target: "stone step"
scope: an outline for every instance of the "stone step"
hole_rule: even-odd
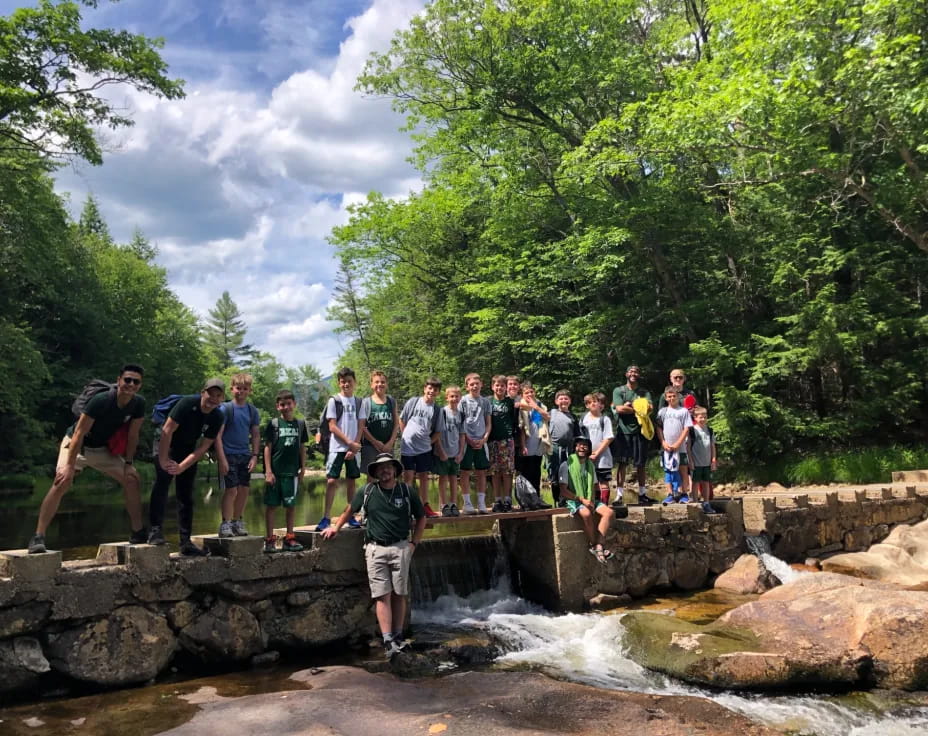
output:
[[[44,553],[34,554],[29,554],[27,549],[0,551],[0,577],[12,578],[20,582],[31,583],[53,579],[61,569],[62,552],[50,550]]]
[[[96,560],[100,563],[110,565],[126,565],[138,571],[156,572],[161,570],[169,563],[169,545],[131,544],[127,542],[119,542],[117,543],[106,543],[99,545]]]
[[[191,541],[196,545],[207,550],[212,554],[227,557],[244,557],[258,555],[263,552],[264,538],[257,536],[221,537],[215,535],[196,535],[191,537]]]

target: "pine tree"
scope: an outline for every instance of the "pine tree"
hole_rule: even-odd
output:
[[[237,365],[248,366],[257,353],[252,345],[244,343],[247,329],[237,306],[231,298],[228,291],[224,291],[213,309],[209,309],[209,316],[203,330],[204,345],[209,356],[215,363],[219,372],[224,372]]]

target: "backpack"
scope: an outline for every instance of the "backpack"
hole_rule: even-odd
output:
[[[101,379],[93,378],[83,388],[72,404],[71,410],[74,416],[79,419],[85,408],[92,398],[105,391],[112,391],[111,398],[115,400],[116,395],[117,385]]]
[[[259,418],[258,411],[254,405],[250,403],[245,404],[249,410],[249,414],[250,426],[257,425],[259,422]],[[234,405],[234,401],[230,400],[223,403],[224,415],[230,418],[234,416],[235,407]],[[227,413],[231,409],[231,416]]]
[[[534,510],[542,507],[542,500],[537,491],[528,480],[521,474],[517,474],[514,481],[514,492],[516,500],[523,509],[530,510]]]
[[[319,432],[320,438],[319,444],[321,451],[327,455],[329,451],[331,432],[329,425],[329,421],[326,417],[328,400],[320,416]],[[335,419],[336,425],[343,415],[344,411],[344,405],[340,396],[332,397],[334,399],[336,414]],[[360,414],[361,404],[361,399],[358,397],[352,397],[355,403],[356,416]]]
[[[442,407],[438,407],[437,403],[432,406],[437,410],[432,412],[429,434],[432,435],[438,430],[438,425]],[[407,405],[411,405],[411,411],[414,411],[420,401],[423,399],[417,396],[407,401]]]
[[[161,399],[154,405],[151,417],[151,421],[155,426],[152,445],[152,455],[158,456],[162,427],[171,411],[180,399],[184,398],[188,395],[172,394]]]

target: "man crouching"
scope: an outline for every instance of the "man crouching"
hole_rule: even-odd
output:
[[[413,494],[405,483],[397,481],[403,470],[400,463],[389,453],[381,453],[367,466],[367,475],[377,479],[357,494],[332,526],[321,532],[325,540],[334,537],[348,520],[364,509],[367,521],[365,535],[365,556],[371,593],[375,601],[375,613],[383,639],[386,656],[390,659],[407,645],[402,636],[409,591],[409,569],[412,555],[422,536],[426,523],[425,511],[418,494]],[[416,519],[412,541],[408,540],[411,517]]]

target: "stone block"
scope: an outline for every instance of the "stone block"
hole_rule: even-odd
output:
[[[295,531],[298,541],[306,547],[317,553],[315,560],[315,569],[324,572],[332,572],[344,570],[366,570],[363,549],[364,533],[359,529],[342,528],[336,536],[328,539],[322,538],[321,533]]]
[[[689,519],[701,524],[705,522],[706,516],[699,505],[700,504],[687,504],[686,508],[688,520]]]
[[[760,496],[747,496],[742,499],[742,508],[744,528],[751,534],[758,534],[767,529],[767,515],[776,512],[777,502],[775,498],[768,498]]]
[[[9,577],[14,579],[17,584],[39,584],[52,581],[60,571],[62,556],[60,551],[50,551],[39,554],[29,554],[27,549],[0,551],[0,577]]]
[[[108,543],[99,545],[96,560],[101,563],[111,565],[125,565],[135,573],[142,577],[158,577],[166,571],[169,561],[169,549],[167,545],[131,544],[126,542]]]
[[[798,508],[807,508],[809,505],[809,498],[808,494],[798,494],[793,497],[794,504]]]
[[[906,486],[904,490],[904,494],[906,498],[912,499],[917,497],[917,490],[915,486]]]
[[[211,554],[229,558],[244,557],[252,557],[263,553],[263,539],[257,536],[223,537],[216,535],[200,535],[191,537],[191,541],[199,547],[209,550]]]
[[[81,619],[108,615],[115,609],[118,600],[125,596],[121,590],[129,581],[127,570],[121,566],[99,566],[91,568],[81,568],[64,570],[59,576],[58,584],[51,589],[49,597],[53,605],[51,616],[51,620]]]
[[[213,585],[230,579],[230,558],[214,557],[189,559],[178,556],[172,555],[171,560],[187,583],[194,587],[204,585]]]
[[[661,523],[663,516],[663,509],[659,506],[652,507],[647,507],[642,509],[643,513],[643,519],[645,524]]]
[[[858,504],[862,504],[868,500],[868,494],[866,490],[854,490],[854,499]]]
[[[872,544],[872,535],[869,527],[864,527],[852,530],[845,533],[843,542],[845,551],[851,552],[865,550]]]
[[[893,489],[889,487],[884,487],[880,489],[881,498],[885,500],[893,499],[894,497]]]
[[[911,470],[907,471],[892,471],[892,481],[900,483],[904,482],[911,483],[928,483],[928,470]]]

